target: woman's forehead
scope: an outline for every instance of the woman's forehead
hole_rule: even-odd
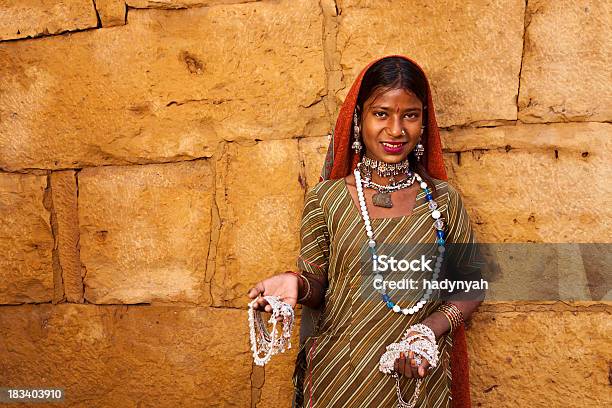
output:
[[[386,89],[375,91],[365,103],[366,105],[392,107],[396,106],[409,107],[421,107],[422,103],[415,93],[408,89],[402,88],[394,88],[392,89]]]

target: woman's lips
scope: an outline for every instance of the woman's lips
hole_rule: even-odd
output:
[[[404,147],[407,143],[405,142],[381,142],[382,145],[385,152],[391,154],[396,154],[401,153]]]

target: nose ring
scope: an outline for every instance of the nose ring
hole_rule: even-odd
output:
[[[406,135],[405,131],[403,128],[401,132],[402,135]]]

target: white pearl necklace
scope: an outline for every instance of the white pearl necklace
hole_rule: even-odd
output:
[[[442,265],[445,248],[444,231],[444,222],[441,217],[441,213],[437,208],[437,203],[433,200],[427,184],[417,173],[413,174],[419,184],[426,194],[426,198],[428,201],[428,206],[431,211],[431,217],[435,220],[434,225],[437,235],[438,253],[433,273],[432,280],[437,280]],[[354,172],[359,202],[362,216],[365,226],[367,235],[369,239],[368,243],[373,259],[376,259],[376,243],[374,237],[363,191],[363,183],[359,169],[355,168]],[[387,306],[395,313],[402,313],[405,315],[414,314],[422,308],[431,296],[432,290],[428,289],[422,297],[414,306],[407,308],[403,308],[398,304],[394,304],[384,288],[378,290]],[[382,274],[375,274],[374,279],[383,279]]]
[[[291,348],[291,343],[290,339],[294,321],[294,312],[292,306],[282,301],[276,296],[263,296],[273,309],[268,323],[272,324],[272,333],[269,332],[261,316],[261,312],[252,308],[258,299],[257,298],[250,302],[248,312],[249,319],[251,347],[255,364],[262,366],[266,364],[272,356]],[[276,326],[278,317],[282,316],[282,334],[279,336]],[[259,355],[265,353],[262,357]]]

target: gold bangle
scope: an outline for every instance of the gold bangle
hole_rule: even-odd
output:
[[[306,282],[307,289],[306,293],[302,298],[298,299],[297,298],[297,303],[302,303],[307,300],[310,296],[312,292],[311,289],[311,285],[308,279],[302,274],[292,271],[287,271],[287,272],[295,275],[302,279],[302,280]]]
[[[456,327],[460,326],[463,323],[464,319],[463,315],[460,309],[455,305],[451,303],[444,303],[437,308],[437,310],[444,314],[444,315],[448,320],[450,324],[450,332],[452,333]]]
[[[441,310],[436,310],[439,312],[443,314],[446,319],[449,323],[449,334],[452,334],[453,330],[453,323],[447,313]]]
[[[462,317],[458,312],[458,311],[449,306],[445,305],[444,305],[439,309],[448,316],[452,322],[452,328],[453,330],[461,324],[463,320]]]
[[[458,323],[459,321],[458,325],[459,325],[464,322],[464,317],[462,312],[455,304],[448,302],[444,305],[449,308],[451,308],[448,310],[452,310],[457,317]]]

